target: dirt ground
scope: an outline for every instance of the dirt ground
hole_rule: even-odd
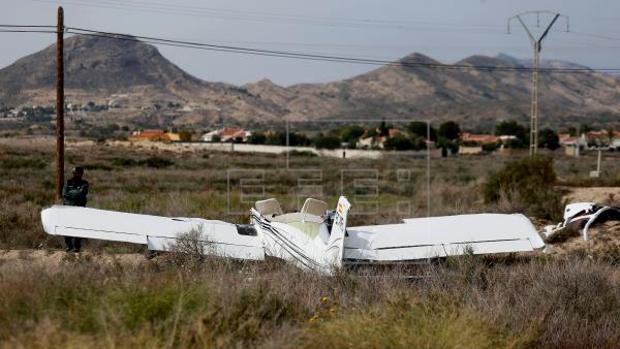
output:
[[[581,235],[576,235],[572,236],[566,240],[558,243],[548,244],[545,252],[554,255],[564,255],[574,253],[582,253],[596,256],[620,258],[620,222],[614,222],[610,221],[591,227],[588,232],[589,237],[588,241],[584,241]]]
[[[620,203],[620,187],[578,187],[574,188],[568,188],[569,192],[566,196],[567,202],[593,202],[605,204],[616,204]]]
[[[547,244],[546,252],[555,255],[563,255],[571,253],[582,253],[601,256],[613,255],[620,256],[620,222],[616,221],[611,221],[595,225],[588,230],[589,240],[585,242],[580,234],[576,233],[564,241],[551,244]],[[573,188],[566,188],[569,192],[565,197],[568,203],[583,202],[593,202],[608,205],[620,205],[620,187],[577,187]],[[537,228],[542,229],[542,224],[536,221]],[[548,224],[555,224],[560,222],[552,222]]]
[[[30,268],[41,268],[46,269],[52,273],[60,269],[64,264],[78,262],[81,260],[87,260],[96,261],[104,265],[138,266],[146,261],[145,257],[141,254],[136,253],[120,254],[107,254],[88,252],[84,252],[79,254],[67,253],[63,251],[51,250],[0,250],[0,272],[5,269],[13,270],[18,269],[26,271]]]

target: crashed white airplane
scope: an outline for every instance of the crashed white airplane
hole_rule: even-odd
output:
[[[351,205],[345,197],[340,197],[335,210],[330,212],[326,203],[309,197],[299,212],[284,214],[277,200],[273,199],[258,201],[250,211],[250,225],[238,225],[221,221],[195,218],[172,218],[119,212],[71,206],[54,206],[43,210],[41,214],[44,230],[51,235],[67,236],[142,244],[152,251],[172,251],[178,240],[190,232],[195,232],[208,248],[203,252],[243,260],[262,260],[267,256],[281,258],[302,268],[329,274],[344,265],[364,263],[390,263],[423,260],[431,258],[461,255],[465,253],[484,254],[533,251],[546,246],[529,219],[519,214],[482,214],[406,219],[401,223],[395,224],[347,227],[347,218]]]
[[[569,235],[580,230],[584,241],[588,241],[588,230],[592,225],[604,222],[610,220],[620,221],[620,207],[608,206],[603,205],[592,202],[580,202],[567,205],[564,210],[563,221],[554,226],[554,225],[545,226],[542,233],[548,243],[564,239]]]

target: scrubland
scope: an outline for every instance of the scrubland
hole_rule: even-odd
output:
[[[39,211],[54,202],[53,147],[35,147],[3,141],[0,146],[0,249],[21,251],[16,259],[0,258],[0,348],[90,347],[217,347],[312,348],[339,347],[520,348],[616,348],[620,346],[620,248],[588,256],[582,251],[555,256],[550,255],[487,257],[468,256],[420,265],[380,269],[344,270],[335,277],[323,277],[273,260],[263,264],[229,262],[217,258],[197,259],[181,255],[161,255],[152,260],[137,258],[130,263],[120,257],[143,252],[136,246],[90,241],[81,255],[60,253],[60,240],[46,235],[40,225]],[[532,212],[527,191],[502,192],[495,200],[485,200],[485,189],[491,172],[500,172],[506,163],[524,155],[434,159],[431,164],[431,206],[427,208],[425,160],[394,154],[381,161],[328,159],[299,154],[292,154],[288,170],[283,156],[215,153],[173,153],[125,149],[98,145],[67,148],[67,166],[86,166],[86,178],[91,184],[89,207],[172,216],[192,216],[246,223],[250,199],[264,193],[278,197],[286,209],[297,209],[301,197],[318,193],[333,206],[341,190],[359,203],[351,224],[389,223],[404,217],[479,212],[526,212],[538,225],[556,221],[564,203],[554,195],[575,186],[620,186],[620,158],[611,156],[603,161],[604,176],[598,180],[586,177],[595,164],[595,157],[569,158],[554,154],[555,183],[547,185],[554,200],[539,214]],[[58,256],[57,265],[50,265],[40,254]],[[261,185],[243,187],[238,173],[252,184]],[[620,199],[612,196],[603,198],[612,204]]]
[[[57,269],[29,263],[25,254],[23,263],[5,262],[0,267],[0,347],[13,348],[89,347],[98,348],[162,347],[197,348],[219,347],[310,348],[418,348],[616,348],[620,342],[620,276],[617,267],[604,262],[577,257],[566,259],[490,259],[471,256],[418,267],[387,270],[380,274],[361,271],[344,271],[332,278],[301,271],[276,261],[259,264],[234,263],[216,259],[187,263],[166,255],[138,263],[100,263],[97,256],[86,253],[78,256],[66,256]]]

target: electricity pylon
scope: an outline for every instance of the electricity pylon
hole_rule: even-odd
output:
[[[508,34],[510,34],[510,26],[512,21],[516,19],[521,24],[528,35],[533,46],[534,54],[532,77],[532,92],[530,136],[530,156],[537,154],[538,142],[538,100],[539,80],[540,52],[542,48],[542,42],[549,32],[552,27],[560,17],[564,18],[566,22],[566,31],[569,32],[569,21],[568,17],[560,14],[549,11],[527,11],[508,18],[507,29]],[[522,18],[528,15],[536,15],[536,27],[540,27],[540,14],[549,14],[553,15],[553,18],[539,38],[536,39]]]

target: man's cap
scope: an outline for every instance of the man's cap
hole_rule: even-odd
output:
[[[75,173],[84,173],[84,168],[80,166],[77,166],[73,168],[72,172]]]

